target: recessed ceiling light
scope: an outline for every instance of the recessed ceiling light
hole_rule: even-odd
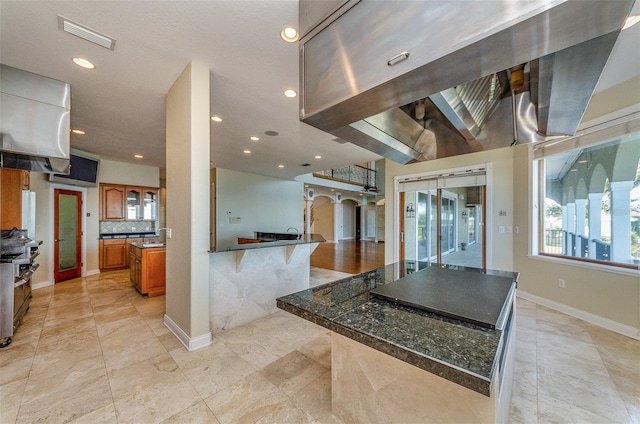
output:
[[[640,21],[640,15],[630,15],[626,20],[624,25],[621,30],[625,30],[639,23]]]
[[[75,64],[86,69],[94,70],[97,67],[91,62],[86,59],[78,57],[71,58]]]
[[[320,155],[315,155],[315,159],[320,159],[323,157]]]
[[[133,156],[138,159],[142,159],[143,157],[142,155],[136,154]]]
[[[570,172],[576,172],[577,170],[577,168],[574,168],[570,169]]]
[[[242,151],[244,152],[243,153],[247,154],[251,154],[251,150],[246,149]]]
[[[297,92],[294,90],[292,89],[288,89],[284,91],[284,95],[289,98],[294,98],[297,96]]]
[[[70,131],[75,134],[81,135],[85,135],[85,131],[78,129],[71,129]]]
[[[253,141],[259,141],[259,137],[255,136],[251,136],[250,139]]]
[[[359,196],[363,196],[363,194],[359,194]]]
[[[282,164],[279,164],[278,166],[279,168],[283,168],[286,167]]]
[[[218,116],[212,116],[211,119],[212,121],[217,122],[222,122],[222,118]]]
[[[586,163],[589,161],[585,159],[582,160],[578,161],[578,163]]]
[[[284,41],[289,42],[293,42],[297,41],[299,36],[298,32],[295,28],[291,27],[286,27],[281,30],[281,37]]]
[[[334,189],[329,190],[332,191],[332,192],[336,190]]]

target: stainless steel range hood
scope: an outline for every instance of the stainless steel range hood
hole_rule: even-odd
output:
[[[568,135],[575,133],[622,26],[635,0],[608,1],[544,0],[529,2],[505,0],[472,0],[464,3],[438,0],[398,1],[353,0],[324,2],[328,8],[319,8],[314,0],[300,0],[301,31],[300,54],[301,79],[300,120],[400,163],[432,159]],[[526,79],[523,89],[510,90],[509,77],[514,67],[524,68]],[[424,116],[416,117],[415,109],[418,104],[426,109]]]
[[[70,153],[70,84],[4,65],[0,65],[0,167],[50,173],[61,173],[68,174]]]

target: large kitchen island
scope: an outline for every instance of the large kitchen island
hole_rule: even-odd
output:
[[[441,266],[406,261],[278,298],[277,307],[332,330],[332,412],[346,422],[507,422],[511,396],[515,350],[515,290],[519,273],[449,266]]]

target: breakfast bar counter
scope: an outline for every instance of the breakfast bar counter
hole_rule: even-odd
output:
[[[321,236],[312,234],[298,236],[292,240],[281,240],[218,246],[210,252],[210,325],[213,330],[226,330],[243,325],[277,311],[276,298],[292,292],[309,288],[310,256],[320,242],[326,241]]]
[[[332,398],[333,412],[347,422],[364,420],[386,422],[420,421],[445,421],[502,422],[510,405],[515,332],[515,290],[519,273],[420,263],[405,261],[278,298],[277,307],[324,327],[332,331]]]

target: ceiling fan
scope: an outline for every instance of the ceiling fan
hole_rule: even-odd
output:
[[[369,185],[370,184],[365,184],[362,191],[366,193],[378,193],[379,191],[379,189],[377,187]]]

